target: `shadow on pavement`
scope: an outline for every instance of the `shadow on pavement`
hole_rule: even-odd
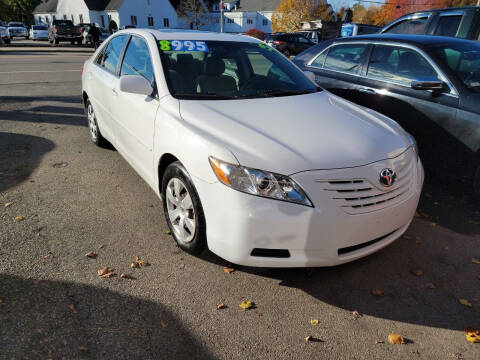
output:
[[[164,306],[153,302],[114,292],[104,288],[81,284],[52,281],[34,281],[0,273],[0,296],[4,303],[0,305],[0,347],[3,358],[34,358],[95,359],[99,358],[120,359],[214,359],[203,347]],[[111,278],[103,281],[135,281]]]
[[[48,96],[44,97],[0,96],[0,121],[2,120],[37,123],[45,123],[69,125],[80,126],[87,126],[87,122],[83,110],[83,106],[78,105],[83,103],[81,97],[74,97]],[[66,103],[61,106],[52,104],[52,102]]]
[[[43,156],[48,152],[54,149],[55,145],[51,141],[41,137],[20,134],[0,132],[0,193],[27,180],[35,169],[38,167]]]

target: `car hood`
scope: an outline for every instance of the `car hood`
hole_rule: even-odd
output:
[[[297,96],[262,98],[258,99],[205,101],[180,100],[180,114],[183,119],[202,133],[228,148],[242,165],[287,175],[308,170],[333,169],[360,166],[400,155],[410,146],[408,135],[397,123],[378,114],[360,107],[322,90],[322,92]]]

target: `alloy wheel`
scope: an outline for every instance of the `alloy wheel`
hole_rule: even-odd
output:
[[[196,228],[196,215],[191,196],[185,185],[179,178],[173,177],[168,183],[166,189],[166,202],[168,215],[174,234],[179,241],[188,244],[194,240]]]
[[[96,143],[98,140],[98,128],[94,111],[92,106],[90,102],[88,105],[87,112],[89,127],[90,135],[93,142]]]

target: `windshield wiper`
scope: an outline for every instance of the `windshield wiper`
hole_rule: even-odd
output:
[[[271,90],[267,90],[256,93],[258,94],[256,95],[269,97],[272,96],[272,97],[279,96],[287,96],[298,95],[309,94],[314,92],[316,91],[308,90],[297,90],[277,89],[273,89]]]
[[[172,96],[179,97],[185,99],[199,99],[220,100],[225,100],[236,99],[239,97],[235,96],[223,95],[219,95],[215,93],[202,93],[198,94],[192,93],[176,93]]]

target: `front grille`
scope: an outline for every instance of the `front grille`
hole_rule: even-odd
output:
[[[381,185],[375,186],[367,179],[341,179],[318,181],[324,185],[324,190],[330,193],[330,197],[346,212],[350,214],[358,214],[380,210],[384,208],[400,202],[409,195],[412,189],[412,184],[414,177],[414,161],[412,160],[402,167],[396,170],[397,177],[393,186],[388,188]]]

